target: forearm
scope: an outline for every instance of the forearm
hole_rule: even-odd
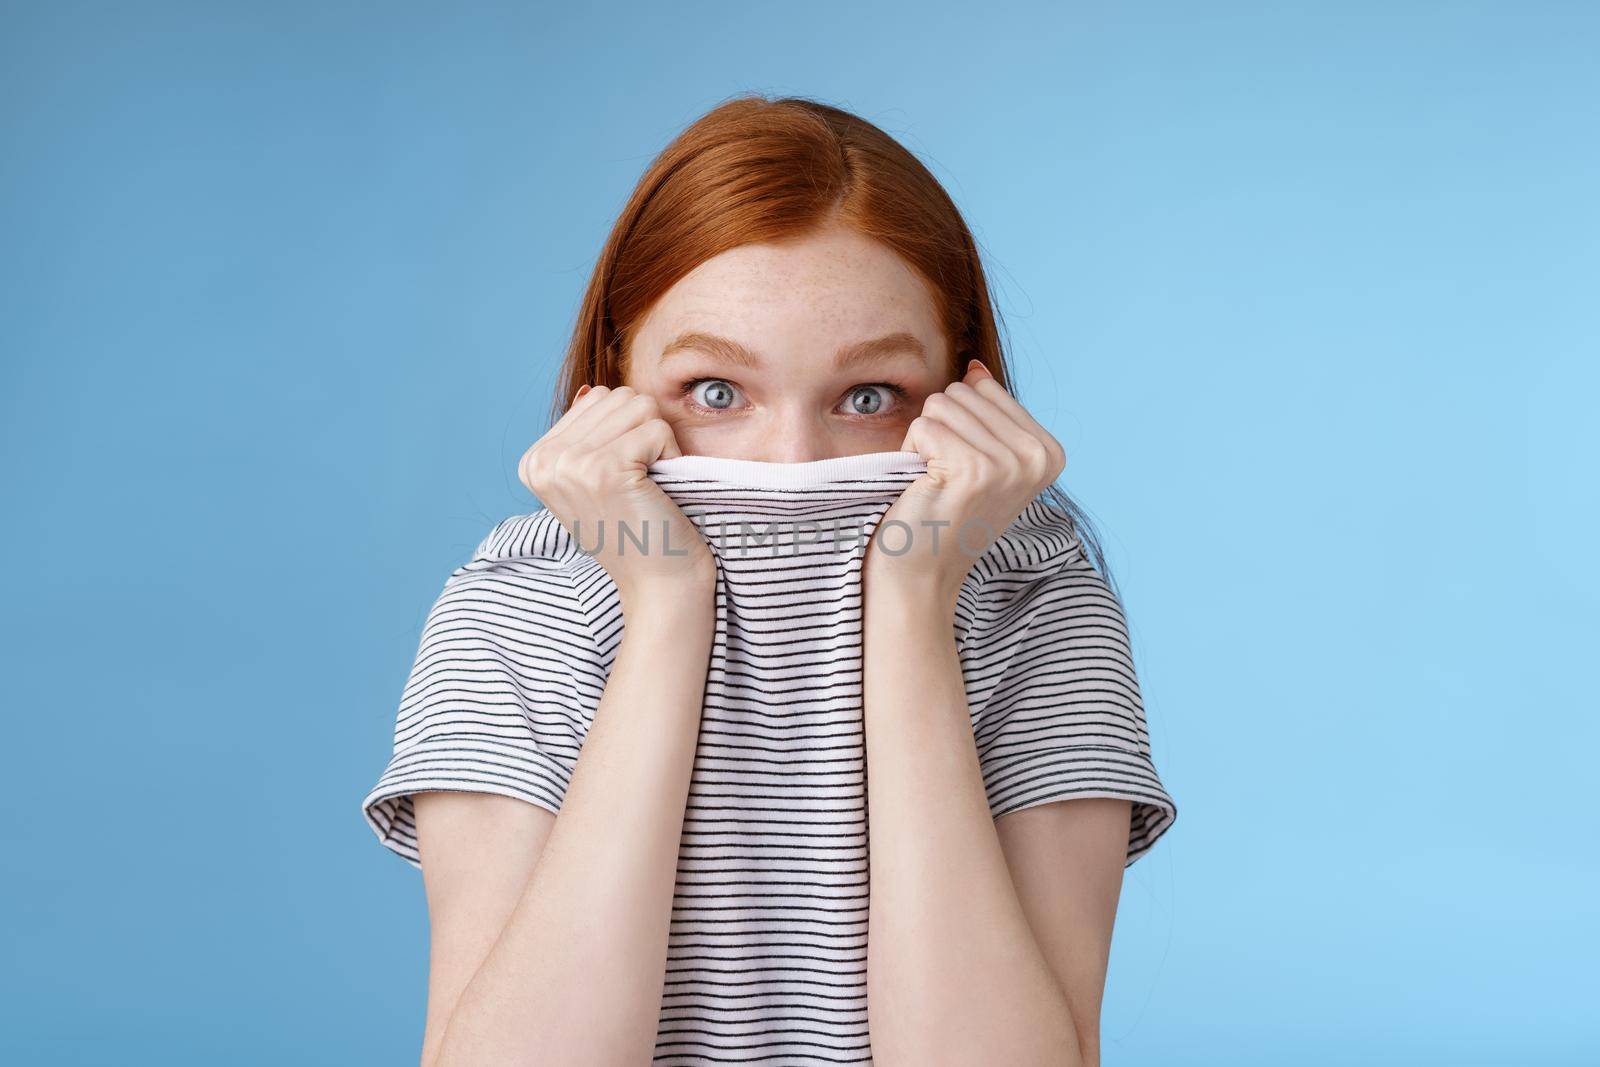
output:
[[[653,595],[625,608],[624,635],[594,719],[573,770],[560,811],[529,882],[499,939],[464,991],[447,1025],[437,1067],[531,1064],[633,1064],[650,1060],[659,1016],[678,849],[694,755],[712,631],[712,598],[708,589],[703,596]]]
[[[951,605],[931,593],[876,585],[868,579],[864,633],[864,694],[870,824],[869,1015],[874,1058],[884,1065],[994,1062],[1075,1067],[1082,1061],[1068,1003],[1030,929],[1010,877],[984,789],[952,625]]]

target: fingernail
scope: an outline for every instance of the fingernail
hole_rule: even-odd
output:
[[[574,395],[574,401],[587,393],[591,388],[589,384],[585,383],[578,389]]]
[[[975,369],[984,375],[993,376],[979,359],[974,358],[968,361],[967,372],[970,373]]]

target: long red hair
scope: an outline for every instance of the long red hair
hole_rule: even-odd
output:
[[[737,246],[803,237],[830,222],[843,224],[890,247],[927,281],[953,357],[947,380],[959,378],[968,360],[976,358],[1009,390],[1011,381],[979,252],[968,226],[944,188],[910,151],[874,124],[831,105],[801,97],[770,98],[752,93],[719,104],[680,132],[647,167],[608,236],[582,300],[548,417],[552,425],[568,408],[581,385],[623,385],[632,334],[659,297],[702,262]],[[1110,580],[1088,517],[1057,485],[1046,494],[1068,513],[1095,563]]]

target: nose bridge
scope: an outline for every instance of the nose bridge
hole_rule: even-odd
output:
[[[830,457],[831,451],[825,425],[819,414],[803,403],[791,402],[776,407],[772,412],[770,421],[763,428],[766,458],[773,462],[801,462]]]

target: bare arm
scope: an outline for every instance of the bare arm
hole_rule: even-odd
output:
[[[624,619],[623,636],[591,725],[574,765],[557,817],[513,808],[486,798],[429,798],[418,804],[418,834],[435,930],[429,1012],[423,1067],[517,1067],[524,1064],[633,1065],[651,1059],[659,1019],[678,853],[713,633],[715,564],[697,529],[646,474],[653,459],[682,454],[653,399],[624,386],[582,390],[567,412],[522,458],[521,479],[603,567],[615,583]],[[623,550],[622,526],[650,536],[654,551]]]
[[[1132,803],[1126,799],[1095,797],[1050,802],[1006,814],[995,822],[1011,876],[1030,928],[1068,1000],[1085,1067],[1100,1067],[1100,1015],[1111,942],[1127,856]]]
[[[466,985],[500,936],[527,884],[557,816],[528,801],[489,793],[439,791],[417,793],[413,800],[430,926],[427,1008],[420,1064],[424,1067],[436,1065],[446,1025]]]
[[[891,584],[875,584],[868,577],[864,645],[864,691],[870,825],[869,1014],[874,1060],[888,1067],[910,1064],[1006,1063],[1029,1067],[1075,1067],[1084,1062],[1068,997],[1035,938],[1011,877],[985,792],[951,622],[952,605]]]
[[[435,934],[430,971],[430,1016],[423,1067],[537,1064],[635,1064],[651,1058],[658,1023],[677,857],[711,639],[712,609],[709,587],[702,596],[664,590],[628,607],[624,637],[592,726],[571,776],[560,814],[505,809],[508,798],[466,798],[434,793],[417,804],[419,837]],[[544,823],[549,837],[538,841]]]
[[[962,379],[926,399],[903,444],[926,457],[929,472],[908,488],[883,519],[919,533],[904,550],[888,555],[870,544],[865,566],[864,681],[871,866],[868,996],[873,1055],[887,1067],[903,1064],[984,1062],[1069,1067],[1098,1062],[1098,1001],[1128,835],[1128,804],[1085,800],[1041,805],[1048,812],[1015,812],[1002,830],[989,809],[954,631],[956,600],[976,556],[1060,473],[1066,459],[1059,443],[974,359]],[[947,525],[952,534],[940,549],[929,531]]]

